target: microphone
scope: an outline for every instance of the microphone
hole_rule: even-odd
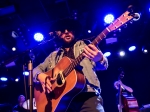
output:
[[[33,50],[30,50],[29,55],[30,59],[34,60],[35,58],[35,56],[33,52],[31,51]]]
[[[49,42],[55,39],[59,36],[61,35],[61,31],[56,31],[52,32],[49,32],[50,39],[48,40],[44,40],[40,43],[37,45],[46,44],[48,42]]]
[[[49,32],[49,35],[54,38],[59,37],[61,35],[61,31],[55,31],[53,32]]]
[[[38,45],[46,44],[46,43],[51,41],[56,38],[54,38],[54,36],[53,38],[48,40],[44,40],[40,43]]]
[[[56,32],[49,32],[50,37],[51,36],[52,36],[56,35],[54,33]]]

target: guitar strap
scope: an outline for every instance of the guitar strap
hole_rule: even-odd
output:
[[[57,64],[60,59],[59,59],[62,52],[62,50],[59,50],[56,55],[55,60],[55,66]]]

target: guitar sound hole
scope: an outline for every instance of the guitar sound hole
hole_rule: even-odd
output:
[[[57,76],[57,83],[58,85],[62,85],[63,83],[61,79],[61,75],[59,73]]]

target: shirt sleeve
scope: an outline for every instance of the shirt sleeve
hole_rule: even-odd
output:
[[[108,67],[108,62],[107,58],[103,55],[103,57],[101,61],[94,62],[94,66],[97,71],[100,70],[106,70]]]
[[[38,82],[37,78],[38,74],[45,72],[48,66],[50,66],[49,63],[50,65],[51,53],[44,61],[44,62],[40,64],[36,67],[33,69],[33,82]]]
[[[108,68],[108,60],[103,54],[103,56],[102,60],[101,60],[97,62],[92,61],[94,62],[92,62],[94,67],[96,71],[105,70]],[[90,40],[86,40],[85,42],[84,40],[84,44],[88,45],[89,44],[92,42]],[[101,51],[98,46],[96,47]]]

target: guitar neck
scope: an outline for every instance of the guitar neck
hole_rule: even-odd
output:
[[[106,37],[108,33],[117,29],[123,25],[127,22],[131,20],[132,18],[133,20],[133,16],[130,15],[130,12],[127,11],[124,13],[111,24],[107,27],[93,40],[91,44],[95,45],[96,47],[99,43],[100,42]],[[66,76],[79,64],[82,60],[84,57],[82,52],[67,68],[63,71],[64,76]]]
[[[106,29],[103,30],[92,42],[93,45],[97,46],[99,43],[100,42],[105,38],[110,31],[107,27]]]

